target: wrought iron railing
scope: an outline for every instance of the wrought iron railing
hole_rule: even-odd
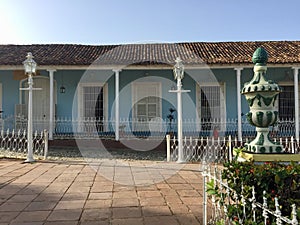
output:
[[[115,119],[105,120],[98,120],[94,118],[86,118],[56,117],[52,125],[53,127],[53,134],[54,138],[64,139],[67,138],[94,138],[96,137],[112,139],[115,137]],[[120,124],[119,128],[120,138],[131,138],[135,137],[142,138],[159,138],[163,137],[168,133],[176,136],[177,128],[177,121],[175,120],[162,119],[142,120],[126,118],[124,119],[120,119]],[[238,124],[237,119],[230,119],[224,120],[220,119],[202,120],[202,121],[194,119],[183,119],[183,136],[192,137],[209,137],[213,136],[224,137],[231,135],[232,136],[237,136],[237,130]],[[274,126],[270,128],[272,138],[273,137],[288,137],[295,136],[295,120],[281,120]],[[0,129],[9,130],[27,129],[27,121],[26,117],[18,116],[6,116],[0,120]],[[43,117],[33,118],[33,129],[38,131],[49,130],[49,120]],[[255,136],[255,127],[249,124],[247,120],[243,119],[242,122],[242,136],[250,138]]]
[[[17,130],[19,131],[11,130],[7,129],[6,131],[2,129],[0,132],[0,156],[2,157],[11,158],[26,158],[28,150],[27,145],[27,134],[26,130]],[[47,131],[44,131],[40,132],[35,132],[33,135],[33,153],[35,157],[42,158],[46,159],[48,152],[48,133]]]
[[[203,137],[195,138],[191,137],[183,139],[183,152],[184,160],[188,162],[191,161],[196,161],[200,162],[204,161],[209,162],[216,162],[220,163],[228,161],[232,158],[232,152],[233,148],[239,148],[244,146],[244,144],[249,142],[249,138],[243,138],[243,141],[238,141],[237,137],[226,136],[228,137],[217,137],[219,138],[211,137]],[[300,142],[292,137],[286,137],[284,138],[274,138],[273,140],[280,143],[283,147],[285,153],[300,154]],[[178,141],[175,136],[171,138],[168,134],[166,139],[167,143],[167,161],[176,161],[178,158]]]

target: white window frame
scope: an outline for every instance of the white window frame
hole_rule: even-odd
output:
[[[155,85],[157,89],[157,96],[154,97],[157,97],[159,99],[158,106],[159,108],[157,117],[161,118],[162,116],[162,92],[161,83],[159,82],[133,82],[132,85],[132,117],[133,121],[137,121],[136,114],[135,104],[139,102],[144,96],[140,96],[137,92],[138,87],[147,87],[150,85]],[[159,123],[159,126],[157,126],[157,129],[160,130],[162,129],[162,123]],[[135,125],[133,124],[134,125],[133,127],[135,130]],[[147,127],[146,125],[145,127]],[[146,131],[146,128],[145,129]]]
[[[84,104],[83,99],[84,99],[83,94],[83,88],[86,87],[103,87],[103,98],[104,104],[103,102],[104,112],[104,119],[105,121],[108,117],[108,87],[107,83],[101,82],[93,82],[91,83],[80,83],[79,86],[78,103],[78,110],[79,118],[83,118],[84,117],[84,113],[83,108]]]
[[[201,95],[200,89],[202,87],[216,86],[220,87],[220,118],[218,118],[222,121],[224,121],[219,128],[219,131],[226,131],[226,87],[225,82],[215,82],[203,83],[197,82],[196,85],[196,106],[197,124],[197,128],[198,130],[202,130],[201,121],[200,99],[201,96],[200,97],[199,92]]]

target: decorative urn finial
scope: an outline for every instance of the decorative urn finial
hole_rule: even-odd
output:
[[[254,64],[254,75],[251,81],[245,84],[241,92],[245,97],[247,101],[251,111],[247,114],[247,119],[250,124],[256,127],[256,138],[251,142],[247,146],[247,150],[252,152],[259,153],[277,153],[282,152],[283,149],[281,145],[273,142],[269,137],[269,126],[273,125],[277,122],[278,118],[278,95],[281,91],[280,87],[277,84],[270,80],[266,80],[264,76],[267,70],[268,53],[262,46],[256,49],[253,55],[252,60]]]
[[[266,66],[268,59],[268,54],[266,50],[262,47],[258,47],[260,48],[257,48],[253,54],[252,58],[252,62],[258,66]]]

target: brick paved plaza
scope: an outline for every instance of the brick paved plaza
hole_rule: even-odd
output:
[[[109,225],[153,225],[157,224],[176,225],[197,225],[202,224],[202,177],[199,164],[182,164],[146,161],[118,161],[110,160],[87,163],[83,161],[63,162],[36,162],[32,164],[24,164],[23,161],[2,159],[0,163],[0,225],[8,224],[37,225]]]

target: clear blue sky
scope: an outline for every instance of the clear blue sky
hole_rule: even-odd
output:
[[[164,42],[214,41],[242,41],[273,40],[300,40],[300,0],[294,0],[184,0],[81,0],[0,0],[0,44],[41,44],[62,43],[85,44],[110,44],[133,43]]]

